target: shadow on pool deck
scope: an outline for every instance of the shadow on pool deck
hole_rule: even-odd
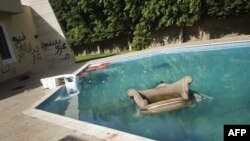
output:
[[[0,83],[0,127],[4,127],[0,129],[0,141],[32,141],[36,140],[45,141],[57,141],[63,139],[70,139],[65,137],[69,135],[75,136],[80,139],[87,140],[101,140],[91,135],[81,132],[77,130],[71,129],[49,122],[32,117],[23,113],[23,112],[29,108],[37,101],[43,97],[50,94],[54,90],[47,89],[43,89],[40,80],[43,77],[56,75],[73,72],[83,64],[77,64],[67,69],[61,70],[51,70],[47,72],[36,74],[26,74],[22,79],[16,78],[11,79]]]
[[[26,73],[17,77],[16,77],[0,83],[0,100],[2,100],[6,98],[11,97],[24,92],[27,92],[35,88],[42,86],[41,82],[40,81],[41,78],[50,77],[52,76],[64,74],[71,73],[77,69],[77,68],[81,67],[84,63],[79,63],[72,66],[58,69],[49,70],[45,72],[35,73]]]
[[[90,136],[80,137],[73,135],[69,135],[59,140],[60,141],[105,141],[105,139],[100,139],[96,137],[89,135]]]
[[[33,74],[27,74],[26,76],[30,77],[24,80],[19,80],[18,78],[14,78],[0,83],[0,89],[1,93],[0,96],[0,100],[11,97],[29,90],[35,88],[40,87],[41,85],[41,83],[39,81],[39,77]]]

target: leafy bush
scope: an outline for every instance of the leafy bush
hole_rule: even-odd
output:
[[[84,44],[98,43],[107,39],[111,39],[120,36],[124,36],[128,38],[132,37],[132,43],[133,49],[138,50],[146,48],[150,43],[149,36],[152,31],[172,26],[180,27],[191,26],[196,22],[200,20],[201,17],[211,16],[216,17],[222,17],[238,15],[245,15],[250,14],[250,0],[50,0],[52,6],[58,19],[59,20],[69,42],[72,47],[79,47],[79,45]]]

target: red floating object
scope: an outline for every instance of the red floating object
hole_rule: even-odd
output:
[[[98,69],[98,66],[92,66],[88,67],[86,71],[92,71]]]
[[[107,67],[109,67],[107,66],[111,63],[103,63],[101,64],[88,67],[86,71],[90,71],[103,69]]]
[[[108,67],[109,63],[102,63],[104,64],[100,64],[98,68],[99,69],[103,69],[107,67]]]
[[[85,73],[81,73],[80,76],[85,77],[83,76],[87,76],[91,73],[87,72],[83,72]]]

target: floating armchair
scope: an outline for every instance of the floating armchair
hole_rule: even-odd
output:
[[[128,89],[128,95],[133,98],[139,108],[141,113],[146,114],[152,114],[169,111],[180,109],[185,107],[190,106],[189,89],[188,85],[192,82],[192,78],[189,76],[185,76],[180,80],[171,84],[163,83],[162,83],[155,88],[151,89],[143,90]]]

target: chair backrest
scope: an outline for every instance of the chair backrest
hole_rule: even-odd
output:
[[[178,81],[175,82],[171,84],[163,84],[165,85],[159,84],[162,86],[157,86],[156,88],[152,89],[145,90],[139,91],[140,94],[146,97],[150,104],[151,103],[152,103],[160,101],[174,98],[181,97],[186,100],[190,99],[189,98],[189,94],[188,96],[189,91],[189,87],[188,87],[191,82],[192,82],[192,78],[190,76],[186,76],[184,77]]]

